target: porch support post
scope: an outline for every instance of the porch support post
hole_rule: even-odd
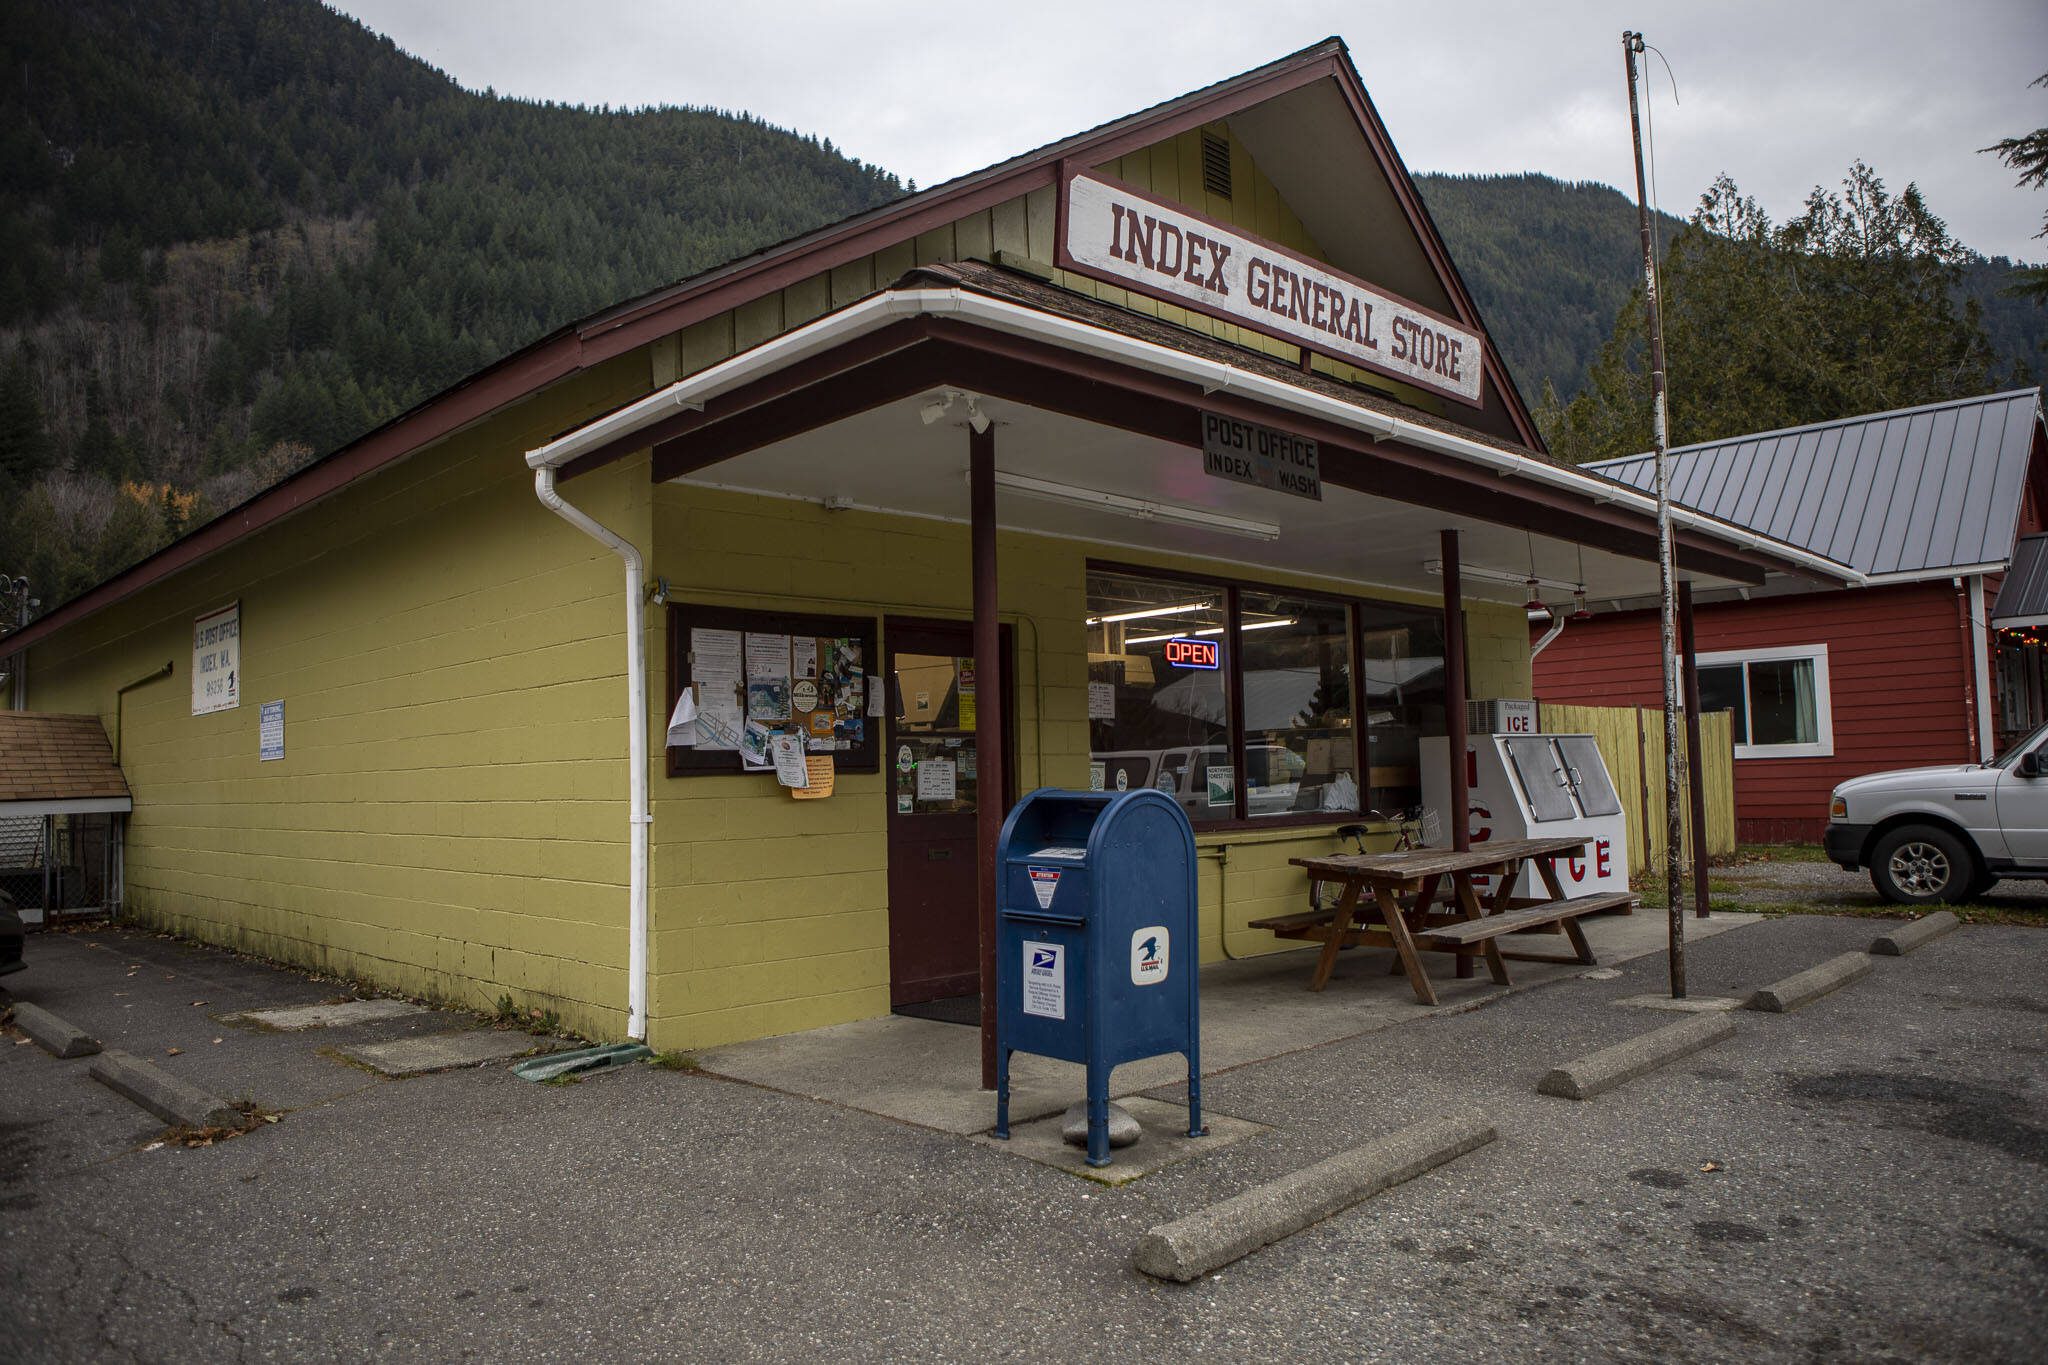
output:
[[[1709,916],[1708,860],[1704,803],[1703,753],[1701,737],[1694,615],[1690,580],[1681,580],[1676,587],[1681,646],[1680,661],[1688,762],[1688,791],[1691,808],[1690,828],[1693,851],[1694,904],[1697,918]]]
[[[1004,760],[1005,715],[999,640],[994,427],[978,432],[969,427],[973,640],[976,680],[975,741],[977,756],[976,880],[980,954],[981,1087],[986,1091],[996,1089],[996,980],[997,855],[1007,788]]]
[[[1447,529],[1440,532],[1443,589],[1446,713],[1448,744],[1450,811],[1452,846],[1458,852],[1470,850],[1470,833],[1466,711],[1467,689],[1458,531]],[[1469,963],[1469,958],[1460,957],[1460,966]]]

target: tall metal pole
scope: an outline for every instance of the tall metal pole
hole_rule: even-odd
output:
[[[1439,533],[1443,586],[1446,724],[1449,770],[1449,812],[1451,848],[1461,852],[1470,849],[1470,808],[1467,742],[1465,646],[1463,623],[1460,539],[1458,531],[1446,528]],[[1469,957],[1460,957],[1460,965],[1469,964]]]
[[[1660,596],[1660,646],[1664,704],[1666,803],[1666,869],[1669,940],[1670,985],[1673,999],[1686,996],[1682,894],[1682,821],[1680,795],[1679,705],[1675,642],[1674,558],[1668,482],[1668,434],[1665,362],[1655,256],[1646,185],[1637,90],[1636,56],[1645,49],[1641,33],[1628,31],[1623,34],[1650,345]]]
[[[996,1089],[996,963],[997,851],[1003,819],[1007,778],[1004,765],[1005,698],[1000,655],[997,574],[995,461],[996,447],[994,427],[969,432],[971,577],[973,612],[972,634],[977,686],[974,734],[977,755],[976,898],[979,950],[981,1053],[981,1088]]]

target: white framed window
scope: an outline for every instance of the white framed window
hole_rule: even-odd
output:
[[[1735,758],[1827,757],[1834,754],[1827,648],[1826,644],[1701,653],[1697,659],[1701,711],[1730,710],[1733,714]]]

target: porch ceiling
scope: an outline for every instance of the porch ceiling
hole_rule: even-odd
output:
[[[1655,563],[1587,548],[1573,543],[1334,484],[1326,470],[1321,502],[1209,476],[1198,449],[1016,402],[982,396],[978,406],[995,422],[998,475],[1019,476],[1068,488],[1278,527],[1273,539],[1065,502],[999,485],[996,514],[1001,528],[1077,539],[1101,546],[1106,558],[1131,550],[1198,557],[1225,563],[1435,593],[1442,582],[1424,566],[1438,559],[1440,529],[1462,531],[1467,597],[1518,604],[1526,599],[1531,552],[1548,601],[1582,580],[1591,594],[1612,599],[1657,592]],[[671,481],[958,522],[968,520],[967,438],[961,401],[940,421],[926,425],[920,411],[944,391],[930,390],[884,404],[735,455]],[[1691,577],[1702,586],[1735,586],[1739,580],[1694,572]]]

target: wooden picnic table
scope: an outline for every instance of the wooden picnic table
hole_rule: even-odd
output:
[[[1588,840],[1577,835],[1546,838],[1487,841],[1467,851],[1432,848],[1290,859],[1309,873],[1312,898],[1316,884],[1330,882],[1342,888],[1336,906],[1253,921],[1250,927],[1267,929],[1278,936],[1323,943],[1308,989],[1324,990],[1340,950],[1350,946],[1392,947],[1397,955],[1396,970],[1405,970],[1419,1003],[1434,1005],[1437,997],[1419,957],[1422,950],[1457,954],[1459,976],[1471,975],[1473,956],[1483,957],[1496,984],[1511,984],[1504,959],[1567,961],[1554,956],[1502,952],[1496,939],[1521,930],[1546,929],[1567,935],[1578,963],[1597,963],[1577,919],[1586,914],[1632,906],[1633,896],[1623,891],[1567,899],[1554,864],[1557,858],[1581,855]],[[1532,902],[1515,900],[1513,890],[1524,864],[1532,861],[1549,897]],[[1490,900],[1483,902],[1473,879],[1484,876],[1499,878]],[[1447,880],[1454,914],[1432,910]]]

